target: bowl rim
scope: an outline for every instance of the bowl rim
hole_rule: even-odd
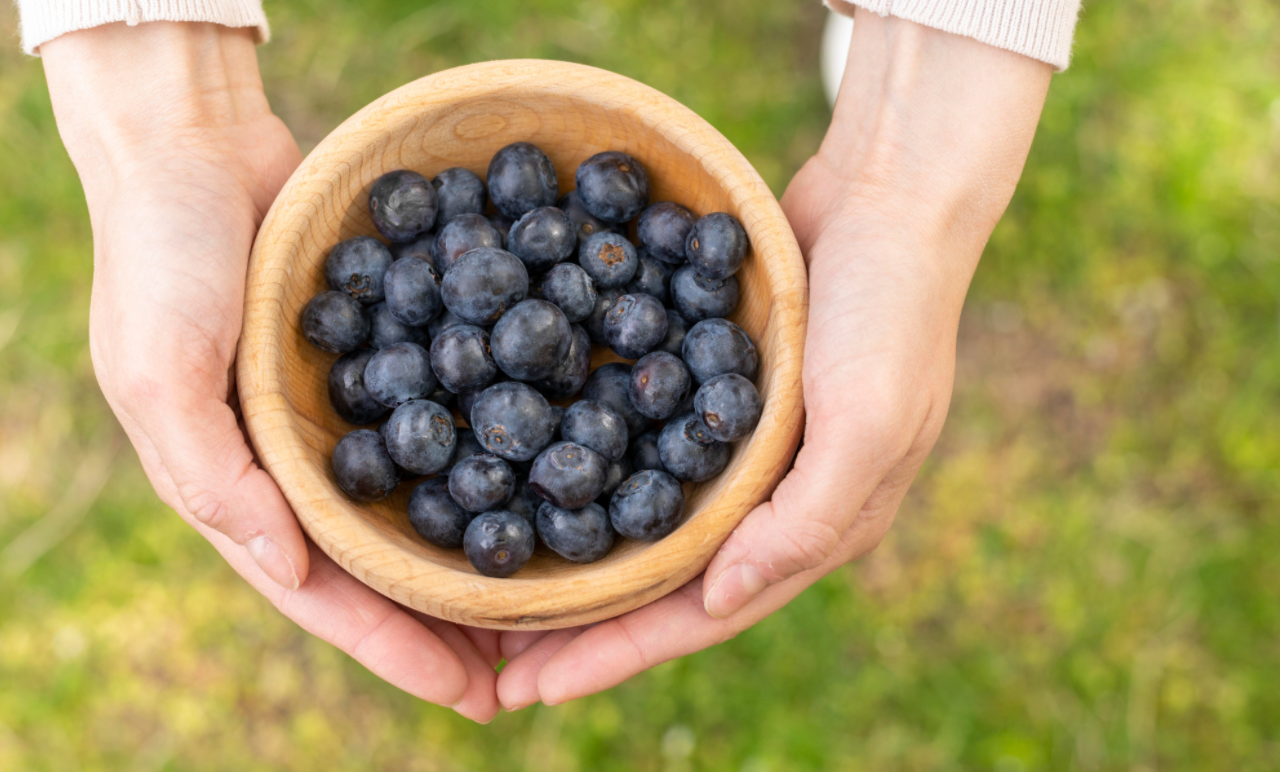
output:
[[[406,84],[376,100],[345,120],[311,151],[287,181],[265,217],[254,242],[246,282],[245,313],[236,366],[237,386],[246,428],[263,467],[275,479],[309,537],[342,568],[387,597],[429,615],[459,623],[497,629],[553,629],[592,623],[628,612],[677,589],[698,576],[743,517],[767,498],[790,467],[804,424],[801,371],[808,305],[807,271],[793,232],[775,197],[745,157],[709,123],[670,97],[625,76],[585,65],[528,59],[493,61],[444,70]],[[626,114],[696,159],[723,188],[751,237],[755,255],[769,255],[763,266],[770,292],[766,325],[773,364],[768,376],[765,412],[730,480],[672,535],[651,544],[633,558],[593,571],[594,564],[575,566],[570,577],[493,579],[406,554],[404,546],[350,509],[354,505],[334,495],[330,469],[303,462],[310,452],[285,389],[288,362],[279,341],[297,325],[283,314],[288,275],[302,238],[294,219],[315,215],[336,184],[349,184],[354,172],[348,161],[360,159],[392,119],[410,120],[424,109],[504,93],[526,97],[543,93]]]

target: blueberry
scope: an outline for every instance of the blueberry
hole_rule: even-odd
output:
[[[604,330],[604,321],[607,313],[614,301],[624,293],[621,289],[607,289],[598,291],[594,307],[583,323],[591,341],[596,344],[607,347],[608,343]]]
[[[608,461],[598,453],[581,445],[567,441],[558,441],[545,448],[535,459],[530,472],[530,486],[538,495],[559,507],[570,509],[580,508],[600,495],[605,483]]]
[[[502,316],[494,327],[491,339],[492,356],[501,369],[515,379],[528,381],[549,377],[569,353],[572,335],[570,325],[564,313],[555,305],[543,300],[524,300],[513,307]]]
[[[508,217],[500,212],[489,215],[487,218],[492,226],[498,231],[502,239],[502,245],[505,249],[510,229],[514,224],[516,220]]]
[[[449,327],[460,324],[466,324],[466,322],[455,314],[446,309],[445,311],[430,322],[427,326],[430,337],[433,340],[441,334]]]
[[[589,503],[576,511],[558,507],[545,501],[537,512],[536,528],[539,539],[563,558],[576,563],[589,563],[597,561],[606,555],[612,546],[614,538],[614,532],[605,509],[596,503]]]
[[[596,218],[613,223],[627,222],[639,215],[648,203],[650,191],[649,177],[643,166],[628,154],[616,151],[607,151],[595,155],[580,164],[575,173],[576,192],[583,206]]]
[[[411,342],[426,346],[429,340],[428,327],[407,325],[397,319],[385,302],[366,307],[365,312],[370,324],[369,345],[376,350],[401,342]]]
[[[671,309],[667,309],[666,313],[668,322],[667,333],[662,342],[658,344],[655,350],[667,352],[681,357],[683,344],[689,325],[679,313]]]
[[[565,440],[579,444],[598,452],[609,462],[618,461],[627,450],[628,430],[625,420],[614,409],[603,403],[584,399],[574,403],[566,409],[560,433]]]
[[[431,229],[435,221],[437,210],[437,198],[435,190],[428,179],[417,173],[409,170],[398,170],[383,175],[375,181],[370,192],[369,205],[372,220],[379,231],[391,241],[400,243],[411,241]]]
[[[557,201],[557,208],[561,209],[570,219],[574,223],[578,240],[581,241],[596,233],[603,232],[615,232],[616,228],[613,224],[602,221],[590,214],[582,204],[576,191],[571,191]]]
[[[584,240],[579,247],[578,262],[593,280],[598,289],[610,289],[623,287],[632,279],[639,267],[639,260],[635,247],[624,236],[614,233],[598,233]]]
[[[607,506],[613,494],[623,481],[630,477],[633,472],[633,468],[629,460],[625,456],[617,461],[611,463],[607,468],[605,484],[600,495],[596,499],[597,503]]]
[[[435,233],[429,232],[412,241],[401,244],[391,244],[390,252],[394,259],[410,257],[434,264],[431,250],[435,240]]]
[[[332,366],[328,378],[328,388],[330,401],[338,415],[347,422],[360,425],[373,423],[387,413],[390,409],[370,396],[364,385],[364,368],[375,353],[372,349],[360,349],[339,357]]]
[[[573,222],[561,210],[547,205],[527,212],[511,227],[507,238],[508,249],[523,261],[530,273],[543,273],[555,265],[571,257],[577,244],[577,237]]]
[[[448,477],[433,477],[415,487],[408,500],[408,519],[416,532],[429,542],[441,548],[454,549],[462,546],[464,532],[473,515],[458,505],[451,496],[448,489]]]
[[[464,551],[473,567],[481,574],[489,577],[502,578],[512,575],[525,565],[533,554],[535,543],[535,527],[518,514],[505,510],[494,510],[476,516],[467,527],[463,539]]]
[[[629,436],[635,436],[643,432],[648,424],[648,419],[635,408],[630,399],[630,380],[631,366],[623,363],[610,363],[597,368],[588,378],[583,390],[584,398],[604,403],[619,413],[627,423]]]
[[[533,209],[554,205],[558,191],[558,180],[553,164],[543,151],[528,142],[517,142],[502,148],[493,157],[488,168],[487,179],[490,197],[497,209],[506,216],[517,219]]]
[[[559,406],[553,404],[551,408],[552,412],[554,425],[553,439],[561,439],[560,433],[563,422],[563,419],[566,408]]]
[[[415,343],[403,342],[381,349],[370,359],[365,371],[365,387],[373,398],[388,407],[395,408],[411,400],[426,398],[437,386],[437,380],[431,369],[430,355],[423,347]]]
[[[722,280],[734,275],[742,267],[749,245],[748,238],[741,224],[736,217],[727,213],[719,212],[701,217],[687,235],[685,247],[686,258],[699,274],[709,279]]]
[[[436,192],[438,203],[437,224],[446,224],[461,214],[482,214],[487,200],[485,185],[476,174],[465,168],[455,167],[444,170],[430,181]]]
[[[541,292],[544,299],[558,306],[564,313],[569,322],[576,323],[585,320],[595,308],[598,294],[593,280],[579,265],[571,263],[560,263],[551,268],[542,278],[540,285]]]
[[[731,276],[724,280],[707,279],[701,275],[689,264],[678,269],[672,277],[670,285],[671,304],[686,320],[693,322],[728,316],[737,306],[740,296],[739,282],[737,276]]]
[[[404,324],[415,326],[426,325],[443,311],[440,277],[434,267],[428,263],[414,258],[402,258],[391,265],[384,278],[387,305],[392,314]]]
[[[620,356],[627,359],[636,359],[643,356],[660,344],[666,336],[667,319],[666,310],[656,298],[645,294],[629,294],[620,296],[611,306],[604,319],[604,334],[611,348]]]
[[[462,415],[469,427],[471,424],[470,415],[476,401],[483,392],[483,390],[468,392],[457,393],[458,412]]]
[[[454,453],[448,465],[440,470],[439,474],[447,476],[458,462],[475,455],[487,453],[486,449],[482,447],[471,431],[460,430],[455,433],[457,437]]]
[[[657,470],[642,470],[634,474],[619,487],[612,497],[609,508],[611,524],[617,532],[628,538],[645,541],[653,541],[667,536],[677,528],[684,514],[685,502],[681,485],[671,474]]]
[[[710,435],[717,440],[724,442],[736,441],[750,434],[759,422],[762,412],[761,398],[753,383],[737,373],[727,373],[708,379],[697,391],[694,401],[694,412],[700,419]]]
[[[381,429],[381,433],[391,456],[400,467],[414,474],[433,474],[447,466],[453,457],[456,445],[456,434],[452,418],[447,409],[435,402],[427,400],[413,400],[397,407]]]
[[[334,247],[326,258],[324,270],[330,289],[347,293],[365,305],[371,305],[384,299],[383,277],[393,260],[390,250],[378,240],[367,236],[358,236],[341,242]]]
[[[350,497],[363,502],[372,502],[386,497],[394,490],[399,480],[399,472],[379,433],[371,430],[356,430],[342,437],[335,447],[332,457],[332,466],[340,489]]]
[[[510,308],[526,298],[528,287],[528,274],[520,260],[510,253],[494,248],[477,248],[459,257],[445,274],[441,288],[444,305],[457,316],[471,324],[483,326],[494,323]]]
[[[639,266],[635,275],[625,286],[627,294],[645,294],[653,296],[663,303],[667,303],[669,274],[663,269],[663,264],[658,260],[650,256],[645,249],[638,250]]]
[[[502,236],[489,220],[480,214],[460,214],[444,226],[436,236],[431,249],[433,264],[441,275],[445,274],[458,257],[473,249],[484,247],[501,249],[503,244]]]
[[[728,465],[730,446],[711,437],[697,416],[692,413],[685,413],[669,421],[659,435],[658,447],[660,459],[664,469],[679,480],[697,482],[709,479],[719,474]]]
[[[492,454],[478,454],[458,461],[453,467],[448,477],[449,493],[460,506],[472,513],[485,512],[505,504],[514,494],[516,486],[516,475],[508,463]]]
[[[507,382],[491,386],[479,395],[471,408],[469,422],[477,438],[488,451],[508,460],[521,461],[531,460],[549,444],[554,432],[554,419],[549,404],[543,396],[527,385],[519,382]]]
[[[695,382],[701,384],[716,376],[728,373],[736,373],[752,381],[756,377],[759,361],[759,357],[755,346],[748,335],[737,325],[725,319],[709,319],[694,325],[687,333],[682,348],[683,358]]]
[[[370,324],[359,301],[344,292],[328,291],[316,295],[305,305],[301,318],[301,328],[304,336],[311,343],[322,350],[334,353],[345,353],[361,347],[369,336]]]
[[[591,345],[588,335],[580,325],[571,325],[571,341],[568,354],[548,377],[531,382],[531,385],[550,399],[564,399],[577,394],[582,388],[590,373]]]
[[[531,525],[535,524],[538,509],[546,502],[531,489],[527,476],[519,476],[516,485],[515,492],[505,506],[507,510],[518,514],[527,520]]]
[[[437,384],[437,386],[426,398],[446,408],[450,408],[454,403],[457,396],[442,385]]]
[[[655,431],[650,431],[642,434],[632,440],[627,457],[633,469],[637,471],[648,469],[664,471],[661,462],[658,450],[659,433]]]
[[[468,324],[459,324],[442,331],[431,343],[430,357],[432,370],[446,388],[456,394],[479,391],[489,384],[497,373],[497,366],[490,352],[490,336],[484,329]]]
[[[684,362],[678,357],[670,353],[658,351],[646,355],[638,360],[632,369],[630,377],[630,395],[632,403],[640,413],[650,418],[662,420],[671,417],[688,394],[691,386],[691,376]]]
[[[698,219],[690,210],[679,204],[671,202],[657,202],[646,208],[640,216],[637,226],[637,236],[642,245],[648,248],[654,257],[665,262],[676,264],[686,262],[686,238]]]

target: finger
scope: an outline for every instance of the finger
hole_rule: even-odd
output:
[[[458,629],[465,635],[491,668],[496,668],[503,658],[500,646],[500,631],[464,625],[457,625]]]
[[[506,631],[501,634],[500,641],[500,647],[503,658],[509,661],[513,659],[539,640],[549,634],[550,631],[540,630],[542,631]]]
[[[444,706],[454,706],[465,698],[469,683],[467,671],[456,651],[397,605],[352,577],[314,546],[309,544],[311,571],[308,581],[295,592],[282,588],[266,575],[243,547],[203,524],[196,523],[195,527],[252,586],[303,629],[343,651],[383,680],[420,699]]]
[[[497,697],[507,711],[519,710],[540,701],[539,675],[546,662],[560,650],[583,633],[584,628],[579,627],[547,632],[518,655],[510,659],[497,678]]]
[[[463,699],[452,707],[460,715],[482,724],[490,723],[498,712],[499,706],[496,695],[496,680],[498,675],[483,655],[475,646],[470,638],[460,626],[414,611],[413,615],[458,654],[468,677],[468,684]]]

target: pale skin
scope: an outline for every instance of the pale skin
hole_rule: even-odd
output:
[[[84,186],[95,238],[90,343],[97,378],[161,498],[212,543],[237,572],[290,618],[406,692],[479,721],[538,702],[557,704],[611,687],[659,663],[723,642],[777,610],[821,577],[878,546],[944,423],[952,388],[957,328],[965,293],[987,239],[1008,204],[1028,152],[1050,80],[1050,66],[964,38],[859,11],[847,71],[830,129],[818,153],[795,176],[781,201],[809,265],[811,306],[803,376],[807,421],[803,449],[770,500],[744,518],[702,576],[662,600],[590,628],[534,633],[502,633],[455,625],[402,608],[354,579],[306,540],[281,492],[253,456],[239,420],[231,374],[241,322],[245,272],[253,236],[271,202],[302,157],[287,128],[269,110],[249,32],[202,24],[111,25],[65,35],[40,46],[59,129]]]

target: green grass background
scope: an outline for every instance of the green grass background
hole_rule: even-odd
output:
[[[999,770],[1260,770],[1280,768],[1280,409],[1280,7],[1266,0],[1088,1],[1069,72],[1056,76],[1023,181],[980,266],[962,324],[956,393],[948,426],[884,545],[870,557],[828,577],[768,621],[718,648],[661,666],[610,692],[557,708],[533,707],[481,727],[400,694],[277,615],[154,497],[96,388],[85,340],[92,246],[83,196],[56,133],[39,62],[18,53],[14,11],[0,10],[0,245],[0,770]],[[742,149],[777,192],[818,144],[829,116],[817,80],[817,45],[824,12],[815,0],[441,0],[280,0],[268,3],[276,39],[259,51],[272,103],[308,149],[346,116],[384,92],[433,70],[493,58],[537,56],[593,63],[654,85],[701,113]]]

